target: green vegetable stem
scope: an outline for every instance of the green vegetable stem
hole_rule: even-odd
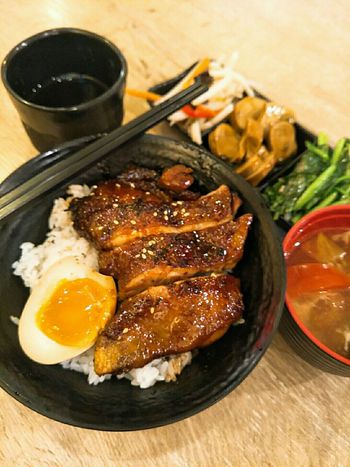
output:
[[[307,149],[317,155],[321,157],[323,161],[328,162],[329,160],[328,152],[326,150],[322,149],[319,148],[312,143],[307,141],[306,144]]]
[[[336,165],[331,165],[318,177],[314,181],[299,198],[296,202],[294,206],[294,210],[300,210],[310,201],[312,197],[316,196],[327,184],[336,170]]]
[[[263,194],[275,219],[282,217],[286,220],[294,223],[307,213],[316,209],[337,204],[350,204],[350,139],[340,138],[332,152],[328,144],[328,137],[321,132],[316,143],[306,142],[306,149],[299,161],[291,172],[277,180],[275,184],[266,188]]]
[[[337,165],[341,157],[344,147],[346,140],[345,138],[341,138],[337,143],[332,156],[331,164],[333,165]]]

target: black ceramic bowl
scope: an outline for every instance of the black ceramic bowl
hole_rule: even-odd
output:
[[[240,276],[245,305],[245,325],[234,327],[218,342],[199,352],[190,366],[186,367],[176,383],[158,383],[151,388],[143,390],[131,386],[128,381],[113,379],[97,386],[89,386],[84,375],[63,369],[59,366],[45,366],[34,363],[25,356],[19,347],[16,327],[9,319],[10,315],[19,316],[28,294],[20,279],[12,275],[11,264],[19,257],[19,246],[23,241],[42,242],[47,230],[47,222],[53,199],[64,194],[64,189],[56,190],[8,220],[6,224],[1,225],[0,242],[7,247],[0,260],[2,279],[0,285],[0,385],[15,398],[32,409],[55,420],[82,427],[103,430],[118,431],[142,429],[164,425],[192,415],[215,403],[235,388],[255,367],[270,343],[278,324],[283,306],[285,283],[284,262],[280,242],[273,222],[259,194],[224,164],[200,147],[158,136],[144,136],[111,153],[105,161],[74,180],[75,183],[92,183],[113,176],[132,163],[159,170],[179,162],[193,168],[196,180],[203,191],[210,190],[224,183],[237,192],[244,202],[239,213],[249,212],[254,214],[254,219],[245,248],[244,256],[234,274]],[[46,166],[54,158],[67,155],[68,148],[66,144],[62,154],[58,151],[38,156],[9,177],[0,188],[2,193]],[[72,142],[72,148],[77,149],[84,141]]]

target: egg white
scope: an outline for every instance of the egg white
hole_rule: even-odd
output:
[[[93,339],[87,346],[79,347],[66,346],[58,343],[51,339],[40,330],[36,322],[36,316],[43,304],[47,302],[57,287],[57,284],[63,280],[73,280],[87,278],[92,279],[116,297],[116,290],[114,281],[111,277],[103,275],[79,263],[75,257],[67,257],[53,264],[46,272],[32,291],[26,303],[19,321],[18,331],[19,341],[22,349],[28,357],[37,362],[43,364],[56,364],[74,357],[82,353],[91,347],[97,339]],[[115,313],[112,309],[110,318]]]

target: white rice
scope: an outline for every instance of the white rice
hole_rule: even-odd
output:
[[[82,197],[89,194],[90,188],[85,185],[72,185],[67,189],[68,199],[60,198],[55,200],[49,219],[49,230],[44,242],[36,246],[32,243],[26,242],[20,246],[21,254],[20,259],[13,264],[14,274],[21,277],[26,287],[33,288],[48,268],[58,260],[68,256],[73,256],[82,264],[87,265],[93,269],[98,270],[98,255],[94,247],[74,230],[70,211],[68,210],[71,197]],[[135,369],[122,375],[117,375],[118,379],[127,378],[133,386],[138,386],[142,389],[152,387],[157,381],[174,382],[185,366],[191,363],[192,353],[188,352],[179,355],[156,359],[141,368]],[[99,376],[94,371],[94,347],[76,357],[61,363],[64,368],[83,373],[88,376],[88,383],[94,385],[101,383],[112,378],[111,374]],[[10,316],[11,321],[18,325],[18,317]]]
[[[85,185],[71,185],[66,192],[70,195],[67,199],[59,198],[54,201],[54,205],[49,218],[49,229],[46,240],[41,244],[37,246],[30,242],[26,242],[21,245],[21,258],[13,264],[14,274],[21,277],[26,287],[33,288],[46,270],[54,263],[61,258],[68,256],[74,256],[80,263],[85,264],[94,269],[98,269],[98,259],[96,250],[88,241],[78,235],[74,229],[71,214],[68,209],[70,200],[74,197],[82,197],[87,195],[90,191],[89,187]]]
[[[181,373],[182,369],[187,365],[191,363],[192,357],[191,351],[182,354],[165,358],[161,358],[155,359],[143,367],[135,369],[123,374],[117,376],[118,380],[125,378],[130,380],[132,386],[138,386],[142,389],[149,388],[159,381],[163,381],[168,382],[176,380],[176,376]],[[83,373],[88,376],[88,383],[92,385],[96,385],[112,378],[111,374],[99,376],[95,373],[93,360],[94,354],[94,349],[92,348],[82,354],[72,359],[66,361],[61,364],[63,368],[72,370]]]
[[[19,318],[15,316],[12,316],[11,314],[10,318],[11,322],[16,325],[18,326],[19,324]]]

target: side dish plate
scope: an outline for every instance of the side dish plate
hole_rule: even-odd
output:
[[[296,137],[298,149],[296,155],[276,166],[258,186],[261,191],[267,186],[277,179],[280,176],[288,171],[297,161],[302,153],[305,149],[305,141],[315,139],[315,135],[297,122],[294,124],[296,131]],[[187,68],[183,72],[168,80],[157,84],[150,88],[149,91],[158,94],[163,95],[170,91],[174,86],[184,78],[195,64],[194,64]],[[203,145],[205,149],[209,150],[208,138],[209,134],[214,129],[208,130],[202,133],[203,139]],[[259,91],[255,90],[256,95],[268,101],[268,97],[262,95]],[[182,132],[185,139],[190,141],[189,136],[178,126],[179,130]]]

